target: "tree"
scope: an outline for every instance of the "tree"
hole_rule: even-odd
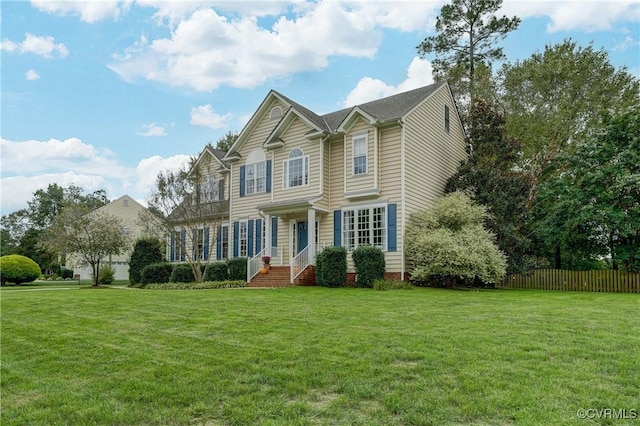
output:
[[[152,238],[144,238],[138,240],[135,245],[129,263],[129,280],[131,284],[137,284],[141,282],[141,272],[144,267],[151,264],[162,262],[164,257],[161,243],[158,239]]]
[[[620,264],[628,271],[640,272],[640,103],[619,114],[605,119],[605,129],[597,134],[578,141],[574,150],[559,157],[555,163],[562,172],[541,185],[535,211],[539,219],[537,231],[542,238],[559,243],[568,253],[579,254],[582,259],[596,259],[604,255],[610,256],[614,270]]]
[[[526,223],[527,212],[526,205],[526,197],[528,186],[527,177],[517,166],[521,153],[521,145],[518,140],[509,136],[506,131],[504,115],[498,112],[495,106],[481,99],[476,99],[470,113],[469,126],[471,143],[466,161],[462,162],[457,172],[447,183],[446,192],[461,191],[472,194],[475,202],[487,207],[489,215],[486,219],[487,228],[495,234],[498,247],[509,257],[508,269],[510,273],[527,271],[536,261],[530,253],[530,243],[527,236]]]
[[[239,134],[235,132],[228,131],[227,133],[216,142],[216,144],[215,148],[219,149],[223,151],[227,152],[236,140]],[[213,147],[210,143],[209,145]]]
[[[12,253],[18,253],[36,260],[39,264],[42,270],[50,270],[53,262],[57,259],[58,253],[47,252],[41,247],[37,247],[36,242],[40,240],[42,232],[52,224],[58,214],[62,212],[67,205],[74,204],[82,204],[93,210],[109,203],[104,190],[98,190],[90,194],[84,195],[82,188],[72,185],[64,188],[56,184],[49,184],[46,190],[40,189],[34,192],[32,198],[28,203],[28,207],[2,217],[0,223],[9,238],[8,245]]]
[[[554,46],[546,46],[544,52],[535,53],[531,58],[512,64],[505,64],[500,72],[503,94],[502,98],[507,120],[506,124],[508,133],[523,143],[523,161],[519,164],[529,175],[528,205],[533,202],[538,185],[554,172],[548,168],[557,157],[573,147],[576,141],[595,134],[603,128],[604,117],[616,109],[621,110],[638,104],[640,89],[639,80],[623,68],[618,70],[609,62],[608,55],[604,49],[594,50],[591,45],[583,49],[571,40],[566,40],[562,43]]]
[[[44,232],[42,244],[50,250],[55,252],[69,254],[73,264],[91,266],[93,285],[98,286],[100,267],[101,261],[111,255],[119,255],[129,247],[129,239],[124,229],[124,223],[120,218],[98,211],[91,211],[89,207],[78,204],[66,206],[63,212],[58,214],[50,227]]]
[[[203,282],[210,259],[210,248],[216,240],[222,220],[228,216],[229,208],[223,189],[223,180],[215,175],[204,172],[199,168],[195,167],[196,159],[192,158],[188,167],[175,171],[167,171],[159,173],[149,201],[149,210],[161,225],[155,229],[156,237],[164,241],[172,241],[172,250],[184,261],[191,267],[195,281]]]
[[[452,0],[451,4],[445,4],[442,8],[436,22],[437,35],[425,38],[417,48],[419,54],[423,56],[432,53],[436,53],[436,58],[433,62],[434,74],[437,81],[448,77],[453,70],[460,80],[469,79],[469,93],[472,105],[475,97],[474,81],[478,63],[490,68],[491,61],[504,59],[503,49],[494,45],[499,40],[505,38],[508,33],[516,29],[520,23],[520,19],[516,17],[508,18],[507,16],[497,17],[496,13],[502,4],[502,0]]]
[[[468,196],[461,192],[454,192],[441,198],[432,209],[422,211],[411,216],[407,230],[406,241],[406,252],[409,260],[412,279],[424,283],[436,282],[441,285],[453,285],[461,281],[465,284],[480,285],[494,284],[504,277],[506,270],[506,257],[498,248],[494,242],[494,235],[483,228],[483,222],[488,217],[486,207],[474,203]]]

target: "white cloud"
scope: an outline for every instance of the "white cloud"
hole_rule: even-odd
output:
[[[193,125],[207,127],[214,129],[218,129],[225,128],[228,124],[232,116],[230,113],[223,115],[216,114],[210,104],[199,106],[191,109],[191,118],[190,123]]]
[[[10,52],[18,51],[21,53],[32,53],[43,57],[49,59],[53,58],[53,55],[56,54],[61,58],[68,56],[69,52],[66,46],[62,43],[56,44],[53,36],[36,36],[26,32],[25,38],[22,42],[18,43],[9,40],[5,40],[0,44],[1,49]]]
[[[119,165],[108,150],[97,150],[93,145],[83,143],[79,138],[70,138],[63,141],[52,139],[45,141],[30,140],[26,141],[12,141],[0,138],[0,151],[2,158],[2,174],[21,174],[21,175],[55,171],[70,171],[80,174],[92,175],[96,174],[113,177],[121,177],[127,174],[126,169]]]
[[[65,0],[56,1],[52,0],[31,0],[31,4],[38,9],[44,12],[57,15],[72,15],[79,16],[81,21],[91,23],[108,18],[118,19],[122,16],[127,13],[133,1],[105,0],[73,1]]]
[[[396,86],[390,85],[378,79],[374,79],[370,77],[365,77],[360,80],[352,91],[347,96],[343,103],[343,107],[349,107],[414,89],[428,85],[433,83],[432,72],[432,66],[430,62],[415,56],[407,70],[407,75],[406,79]]]
[[[176,86],[190,87],[198,91],[211,91],[223,84],[234,87],[249,88],[258,86],[269,79],[284,78],[294,73],[325,68],[331,56],[342,55],[357,57],[373,57],[382,38],[381,27],[361,9],[347,9],[341,3],[326,1],[317,3],[304,3],[300,13],[279,16],[270,28],[261,28],[255,15],[246,15],[235,18],[229,18],[209,8],[199,9],[183,20],[171,32],[171,37],[153,40],[149,43],[139,43],[119,55],[114,55],[115,62],[108,66],[127,81],[143,78]]]
[[[165,158],[156,155],[142,160],[138,164],[135,169],[135,174],[136,180],[135,189],[137,193],[148,195],[154,186],[158,173],[168,170],[177,170],[187,165],[191,157],[187,155],[176,155],[171,157]]]
[[[41,189],[46,189],[49,184],[55,183],[63,187],[66,187],[72,184],[82,188],[89,193],[104,188],[106,181],[104,177],[98,175],[86,174],[79,174],[72,171],[63,173],[49,173],[32,176],[19,176],[3,177],[0,181],[0,187],[2,195],[0,199],[0,210],[3,215],[16,211],[27,206],[27,202],[31,200],[35,191]],[[3,168],[5,162],[3,158]]]
[[[579,30],[590,32],[604,30],[609,30],[621,22],[636,22],[640,20],[640,4],[635,0],[579,0],[564,1],[530,0],[526,1],[516,0],[505,0],[501,12],[509,16],[515,15],[521,18],[548,16],[551,21],[546,28],[548,32]]]
[[[137,134],[146,137],[154,137],[167,136],[167,134],[164,127],[158,126],[157,127],[156,123],[153,123],[149,124],[145,124],[141,126],[146,130],[142,132],[137,132]]]
[[[31,80],[36,80],[40,79],[40,77],[38,73],[35,70],[31,69],[25,73],[25,76],[26,80],[33,81]]]

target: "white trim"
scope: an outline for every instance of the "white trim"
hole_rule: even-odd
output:
[[[403,120],[398,120],[401,127],[401,201],[400,211],[401,219],[402,233],[399,233],[397,228],[396,231],[396,241],[400,240],[402,243],[401,257],[401,275],[403,282],[405,275],[405,257],[404,242],[405,228],[406,206],[406,153],[405,148],[406,142],[405,138],[406,134]],[[396,228],[398,223],[396,219]]]
[[[289,152],[287,159],[283,160],[282,181],[282,189],[288,190],[291,189],[300,189],[298,188],[309,186],[310,182],[310,161],[311,163],[310,155],[305,155],[304,150],[299,147],[293,147]],[[302,185],[289,186],[289,171],[290,161],[295,160],[302,160]],[[291,158],[291,153],[295,150],[299,150],[303,155]]]
[[[361,231],[358,222],[358,211],[369,210],[369,242],[365,245],[373,245],[382,249],[383,253],[388,251],[388,236],[389,230],[388,219],[389,203],[385,202],[383,203],[377,202],[379,203],[374,203],[348,206],[341,209],[341,230],[342,234],[341,236],[342,246],[346,248],[348,251],[352,251],[359,247],[358,238],[358,232]],[[384,219],[382,237],[382,247],[374,245],[374,236],[372,231],[374,230],[374,214],[373,209],[384,208]],[[353,212],[353,229],[349,229],[353,234],[353,246],[350,248],[347,247],[346,239],[345,235],[346,231],[345,221],[344,220],[345,212]]]
[[[351,164],[351,177],[360,176],[364,176],[368,175],[370,170],[369,165],[369,133],[367,129],[363,131],[355,132],[351,134],[351,150],[352,150],[350,162]],[[365,147],[364,153],[365,161],[365,173],[355,173],[355,166],[354,162],[356,157],[355,156],[355,146],[356,140],[359,141],[364,139]]]

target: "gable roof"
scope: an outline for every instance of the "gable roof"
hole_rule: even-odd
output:
[[[268,104],[268,100],[274,96],[312,124],[317,129],[327,134],[334,134],[342,131],[342,125],[356,114],[366,116],[371,122],[384,123],[399,120],[439,89],[448,83],[443,82],[426,86],[347,108],[321,115],[314,112],[276,91],[271,90],[252,117],[251,122],[258,116],[258,112]],[[252,126],[247,125],[224,158],[226,160],[239,158],[237,151],[239,146],[243,143],[245,130]],[[284,113],[283,119],[291,114]],[[265,142],[272,140],[271,135]]]
[[[205,154],[208,154],[215,158],[220,164],[219,171],[229,170],[229,164],[224,159],[226,152],[222,150],[216,148],[212,148],[210,145],[206,145],[205,147],[198,157],[194,164],[190,167],[189,174],[190,174],[198,167],[202,161],[204,161]]]

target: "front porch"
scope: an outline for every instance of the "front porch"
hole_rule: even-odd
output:
[[[264,249],[248,260],[247,269],[247,282],[252,286],[257,286],[261,284],[269,284],[266,286],[282,286],[276,282],[285,285],[315,285],[315,258],[318,251],[322,249],[323,245],[319,244],[320,216],[329,212],[313,204],[315,199],[304,199],[277,203],[269,203],[257,206],[265,225],[264,236]],[[271,268],[267,274],[259,274],[264,265],[264,256],[269,256]],[[278,223],[281,228],[272,232]],[[276,244],[276,238],[285,244]]]

